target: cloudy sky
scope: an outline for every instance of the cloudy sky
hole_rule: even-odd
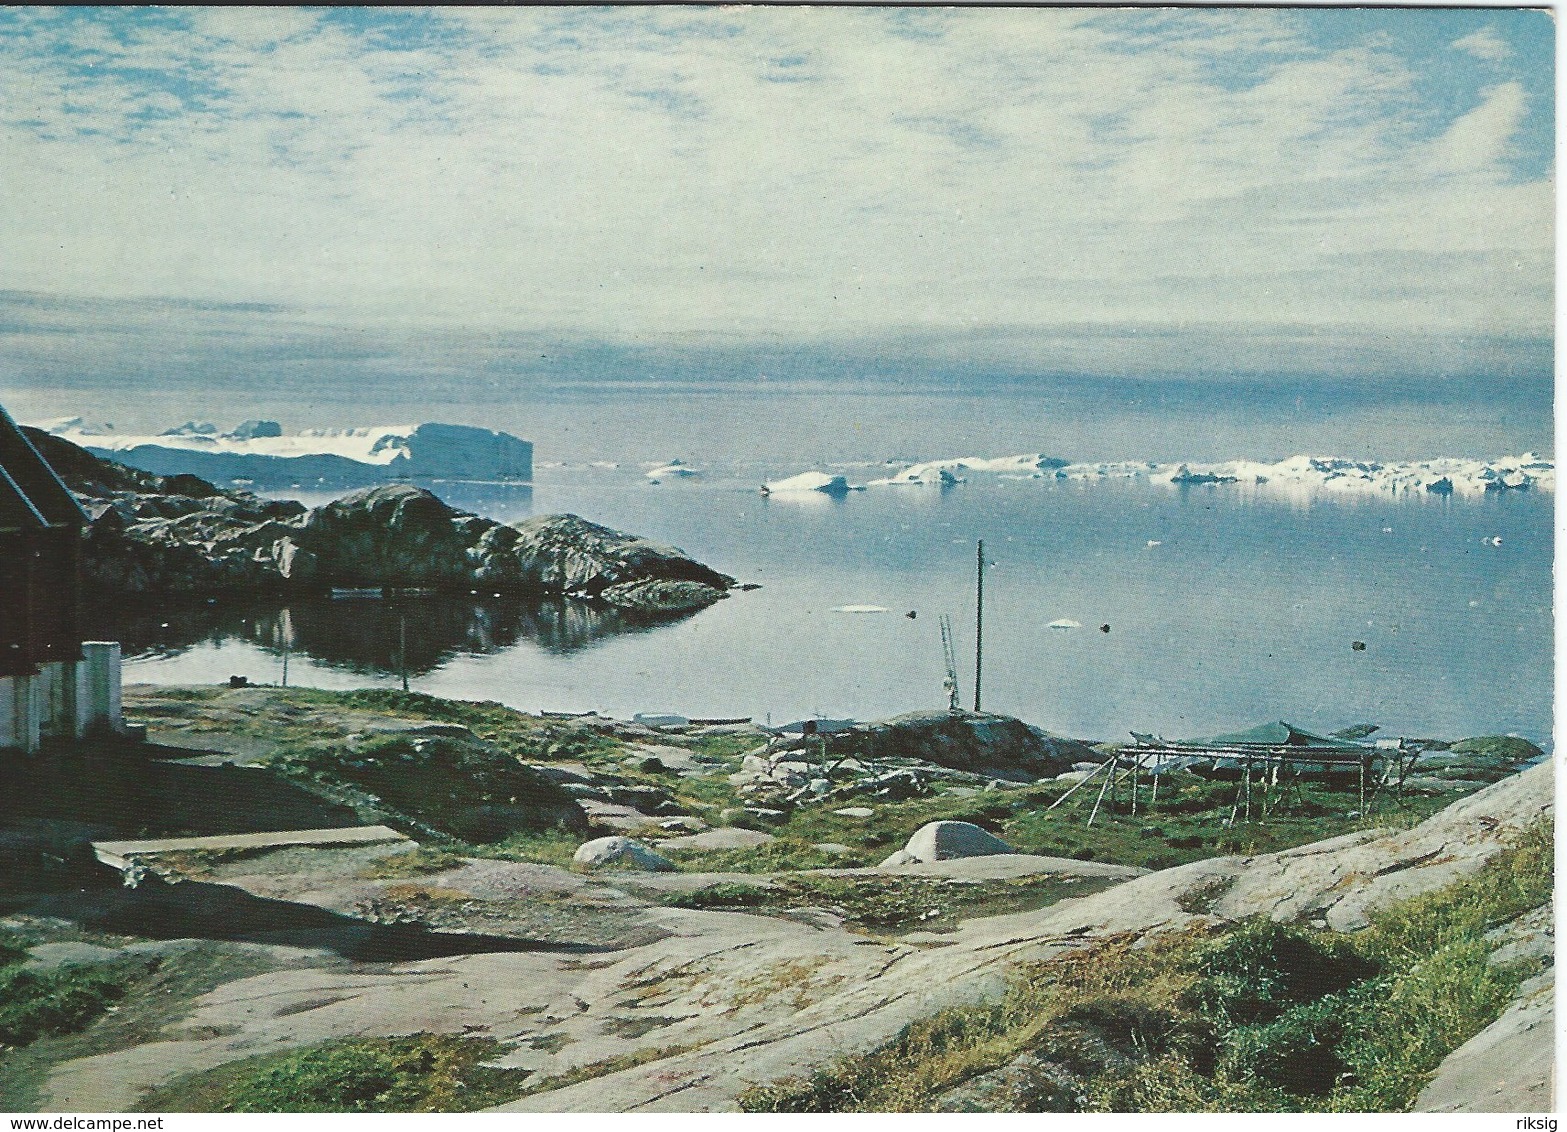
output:
[[[60,9],[0,8],[0,330],[7,338],[0,395],[23,396],[91,372],[133,382],[257,378],[289,365],[363,383],[471,373],[566,381],[660,370],[739,380],[765,369],[894,378],[912,369],[1197,376],[1295,371],[1366,378],[1548,374],[1552,319],[1553,21],[1547,12],[1503,10],[575,9]]]

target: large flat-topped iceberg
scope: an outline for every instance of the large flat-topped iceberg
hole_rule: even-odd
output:
[[[764,495],[784,494],[817,493],[838,497],[846,496],[850,491],[863,490],[863,485],[849,485],[843,475],[835,475],[813,471],[808,471],[785,479],[764,484],[761,490]]]
[[[500,481],[532,481],[532,444],[506,433],[468,426],[434,423],[334,429],[310,429],[286,436],[277,422],[249,421],[225,434],[210,424],[191,422],[158,435],[131,435],[85,425],[79,417],[42,423],[44,429],[104,457],[159,475],[190,473],[215,481],[247,480],[264,487],[322,484],[361,485],[396,479]]]
[[[996,458],[965,457],[931,461],[916,464],[893,476],[871,481],[875,486],[918,485],[948,486],[961,481],[960,472],[992,473],[1030,476],[1041,471],[1051,472],[1067,466],[1067,461],[1037,453]]]
[[[1119,461],[1071,464],[1035,454],[995,458],[969,457],[922,462],[887,478],[870,481],[873,486],[920,484],[950,485],[962,481],[956,472],[995,474],[1007,479],[1078,480],[1141,478],[1182,488],[1203,487],[1269,490],[1295,494],[1302,492],[1358,493],[1405,492],[1470,495],[1525,490],[1554,491],[1554,462],[1531,453],[1494,459],[1438,458],[1416,461],[1384,462],[1301,455],[1274,462],[1235,460],[1211,463]]]

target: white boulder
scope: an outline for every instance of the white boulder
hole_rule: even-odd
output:
[[[1008,844],[974,824],[960,821],[938,821],[924,825],[912,835],[905,847],[904,852],[921,863],[959,858],[1008,854],[1016,852]]]
[[[613,865],[617,865],[645,871],[663,872],[678,871],[674,863],[635,840],[621,836],[612,836],[593,840],[580,845],[572,857],[575,864],[590,869],[597,869]]]

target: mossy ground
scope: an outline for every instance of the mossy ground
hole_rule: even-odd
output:
[[[484,1066],[505,1051],[496,1040],[422,1033],[403,1037],[348,1038],[232,1062],[205,1072],[187,1075],[147,1095],[142,1111],[175,1112],[302,1113],[309,1112],[464,1112],[488,1107],[516,1096],[528,1071]]]
[[[846,927],[880,936],[916,930],[932,931],[951,930],[964,918],[1039,909],[1067,897],[1083,896],[1110,886],[1111,880],[1047,875],[978,882],[919,876],[849,877],[807,875],[777,877],[766,883],[721,882],[690,892],[664,895],[661,902],[669,906],[786,914],[806,909],[821,909],[842,917]]]

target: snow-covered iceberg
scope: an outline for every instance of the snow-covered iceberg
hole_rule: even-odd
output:
[[[843,475],[809,471],[785,479],[764,484],[761,490],[764,495],[785,494],[813,492],[838,497],[846,495],[851,491],[863,490],[863,485],[849,485]]]
[[[967,457],[917,463],[889,477],[871,481],[872,485],[935,484],[949,485],[964,482],[960,474],[993,474],[1005,479],[1088,481],[1137,477],[1182,488],[1205,487],[1242,489],[1303,496],[1319,493],[1383,493],[1418,492],[1442,495],[1475,495],[1511,491],[1555,491],[1554,462],[1531,453],[1494,459],[1438,458],[1417,461],[1383,462],[1299,454],[1273,463],[1241,459],[1210,463],[1186,462],[1115,461],[1072,463],[1036,454],[991,458]]]
[[[651,469],[645,473],[646,478],[653,482],[660,482],[666,479],[684,479],[699,478],[702,474],[699,470],[686,465],[681,459],[675,459],[664,465]]]
[[[1222,484],[1231,483],[1288,492],[1304,489],[1314,492],[1346,494],[1419,492],[1442,495],[1479,495],[1488,492],[1537,490],[1554,492],[1554,464],[1531,453],[1488,460],[1457,458],[1439,458],[1417,461],[1385,462],[1299,455],[1274,463],[1239,460],[1218,463],[1181,465],[1174,474],[1163,469],[1152,478],[1177,485],[1201,483]]]
[[[133,435],[87,426],[79,417],[45,422],[41,427],[98,455],[160,475],[191,473],[219,482],[246,480],[262,488],[318,484],[363,486],[391,479],[532,481],[533,444],[509,434],[476,427],[436,423],[307,430],[286,436],[277,422],[249,421],[225,434],[209,423],[190,422],[157,435]]]
[[[967,457],[930,461],[916,464],[892,476],[870,481],[871,486],[920,485],[950,486],[963,480],[959,473],[970,472],[1012,475],[1032,475],[1065,467],[1068,461],[1036,453],[996,458]]]

